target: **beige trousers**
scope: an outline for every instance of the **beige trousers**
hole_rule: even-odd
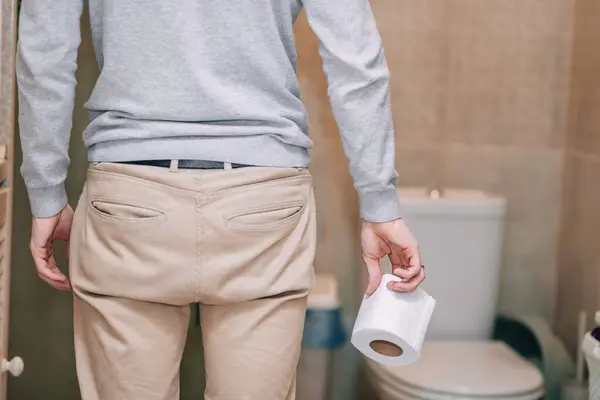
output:
[[[187,333],[190,303],[198,302],[200,306],[207,386],[205,400],[290,400],[295,398],[295,373],[300,350],[307,295],[313,284],[313,263],[316,241],[315,212],[311,177],[308,171],[291,168],[251,168],[212,170],[172,170],[156,167],[107,163],[89,166],[87,182],[75,213],[71,241],[70,271],[74,294],[75,342],[77,370],[83,400],[179,400],[179,368]]]

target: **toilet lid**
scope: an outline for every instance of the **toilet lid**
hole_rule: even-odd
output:
[[[441,394],[458,395],[474,398],[496,397],[509,398],[522,394],[539,392],[543,385],[543,379],[539,371],[502,342],[427,342],[424,346],[421,359],[415,364],[403,367],[382,365],[368,362],[374,375],[389,382],[394,382],[395,386]]]

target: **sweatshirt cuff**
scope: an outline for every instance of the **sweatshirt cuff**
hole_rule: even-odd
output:
[[[45,218],[57,215],[64,209],[68,202],[64,183],[52,187],[44,188],[28,188],[28,193],[33,216],[39,218]]]
[[[376,192],[363,192],[359,194],[361,218],[366,221],[373,222],[387,222],[401,218],[401,208],[397,192],[395,186],[382,191]]]

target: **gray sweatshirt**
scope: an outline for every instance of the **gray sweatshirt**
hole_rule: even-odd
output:
[[[401,216],[395,188],[397,176],[394,166],[394,138],[389,95],[389,74],[380,38],[368,0],[247,0],[234,2],[214,0],[88,0],[94,46],[101,72],[87,105],[91,121],[83,134],[90,162],[108,162],[165,159],[198,159],[277,167],[303,167],[308,165],[311,145],[306,112],[301,99],[297,80],[293,25],[302,8],[306,9],[309,23],[319,39],[324,70],[328,79],[330,99],[359,198],[362,218],[375,222],[388,221]],[[45,217],[57,214],[67,203],[64,184],[69,163],[68,150],[73,111],[77,49],[80,43],[80,21],[84,0],[25,0],[21,7],[17,64],[20,112],[19,121],[24,160],[21,170],[27,187],[34,216]]]

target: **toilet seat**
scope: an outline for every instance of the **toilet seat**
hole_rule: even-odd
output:
[[[378,379],[377,390],[380,400],[491,400],[487,397],[459,395],[446,393],[435,393],[406,386],[403,387],[402,383],[394,382],[389,382],[385,380],[387,378],[374,378]],[[494,400],[538,400],[542,398],[544,394],[544,390],[540,388],[529,393],[519,394],[512,396],[494,397]]]
[[[425,391],[404,391],[381,381],[377,391],[379,396],[379,400],[491,400],[487,397],[468,397],[459,395],[430,393]],[[544,390],[540,389],[529,394],[519,395],[516,397],[499,397],[493,399],[495,400],[539,400],[543,398],[544,394]]]
[[[427,342],[424,347],[420,361],[410,366],[402,367],[384,366],[368,360],[368,377],[377,391],[387,400],[414,400],[418,399],[437,400],[479,400],[492,398],[496,400],[537,400],[544,395],[542,376],[537,369],[501,342]]]

